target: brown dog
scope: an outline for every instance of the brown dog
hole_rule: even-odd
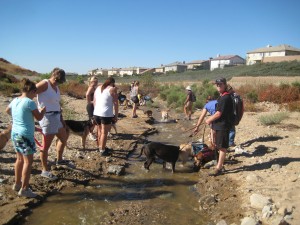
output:
[[[180,151],[183,153],[181,153],[179,158],[182,162],[183,166],[191,156],[194,160],[194,165],[195,169],[198,168],[198,169],[206,163],[211,161],[215,159],[216,158],[214,150],[211,150],[211,147],[205,147],[204,149],[197,153],[195,154],[193,151],[191,142],[187,144],[181,144],[180,147]]]
[[[7,128],[7,129],[0,133],[0,150],[2,150],[6,145],[8,141],[11,137],[11,131],[12,127],[10,124]]]
[[[148,115],[146,116],[150,118],[153,117],[153,112],[151,110],[147,110],[143,112],[145,113],[143,114]]]

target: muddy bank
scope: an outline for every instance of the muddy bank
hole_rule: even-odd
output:
[[[299,113],[291,113],[289,118],[279,127],[265,127],[259,124],[258,117],[265,112],[259,113],[246,113],[241,123],[237,128],[236,143],[242,144],[238,149],[231,148],[226,161],[226,171],[224,175],[217,177],[208,177],[209,169],[202,169],[198,172],[199,181],[196,187],[199,194],[199,208],[194,209],[193,213],[197,213],[213,224],[223,220],[228,224],[234,223],[239,224],[244,217],[252,218],[257,222],[261,221],[265,224],[273,224],[285,218],[291,225],[300,223],[299,214],[299,192],[300,188],[299,167],[300,156],[299,151],[300,141],[299,130],[300,124],[299,119]],[[121,110],[122,117],[117,124],[118,135],[113,135],[108,141],[108,146],[114,150],[111,157],[100,157],[95,142],[87,140],[86,150],[81,150],[80,137],[71,135],[64,157],[72,160],[76,168],[71,168],[52,164],[51,168],[54,174],[60,178],[56,181],[50,182],[40,176],[40,164],[39,157],[36,153],[30,183],[33,190],[39,194],[38,199],[31,199],[19,198],[15,192],[11,190],[14,179],[14,170],[15,154],[10,141],[0,153],[0,170],[1,174],[0,197],[0,224],[15,224],[19,221],[25,220],[31,209],[41,204],[50,195],[56,194],[68,188],[85,188],[98,179],[107,178],[117,176],[109,173],[123,173],[129,165],[127,158],[132,151],[141,147],[139,140],[143,135],[155,132],[152,126],[146,123],[148,119],[141,109],[137,111],[139,118],[133,120],[130,116],[130,110]],[[114,210],[101,221],[102,224],[146,224],[150,221],[157,221],[161,224],[168,224],[168,216],[152,207],[149,200],[123,201],[118,208]],[[64,103],[73,119],[81,120],[86,119],[85,100],[78,100],[64,96]],[[258,194],[271,199],[269,212],[264,214],[261,209],[252,203],[249,198],[254,194]],[[1,111],[0,117],[1,127],[5,127],[10,119],[3,112],[8,103],[7,98],[1,97],[0,105]],[[192,121],[179,121],[179,123],[188,123],[191,127],[195,124],[200,112],[195,112]],[[272,105],[262,105],[266,110],[274,112],[280,109]],[[54,162],[55,153],[52,145],[49,157],[50,162]]]

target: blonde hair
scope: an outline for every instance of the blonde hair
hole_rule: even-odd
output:
[[[98,82],[98,78],[95,76],[91,76],[88,80],[88,85],[90,85],[93,81],[97,80]]]

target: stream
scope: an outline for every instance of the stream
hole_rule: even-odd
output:
[[[122,204],[128,205],[132,202],[139,201],[165,216],[168,222],[155,221],[151,217],[151,211],[145,218],[143,224],[206,224],[202,219],[198,209],[199,205],[198,200],[200,195],[197,191],[196,185],[200,174],[192,172],[192,162],[188,162],[183,168],[180,162],[176,162],[176,173],[172,175],[170,167],[163,171],[161,162],[158,161],[152,164],[149,171],[142,169],[146,157],[136,158],[139,153],[139,149],[128,160],[129,165],[124,176],[113,176],[95,181],[90,186],[64,190],[59,194],[48,197],[46,201],[40,206],[34,209],[25,224],[31,225],[77,224],[107,224],[102,222],[104,217],[109,217],[111,212]],[[187,143],[189,133],[183,131],[182,123],[165,123],[158,121],[152,125],[158,130],[158,133],[147,137],[148,141],[156,141],[176,145]],[[193,122],[187,120],[186,126],[192,127]],[[115,224],[121,224],[116,222]]]

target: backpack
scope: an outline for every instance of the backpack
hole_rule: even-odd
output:
[[[192,91],[191,100],[192,102],[196,102],[196,97],[194,93]]]
[[[244,106],[242,98],[238,94],[234,93],[230,95],[232,96],[231,97],[233,102],[233,125],[238,125],[241,120],[243,116],[244,110]]]

